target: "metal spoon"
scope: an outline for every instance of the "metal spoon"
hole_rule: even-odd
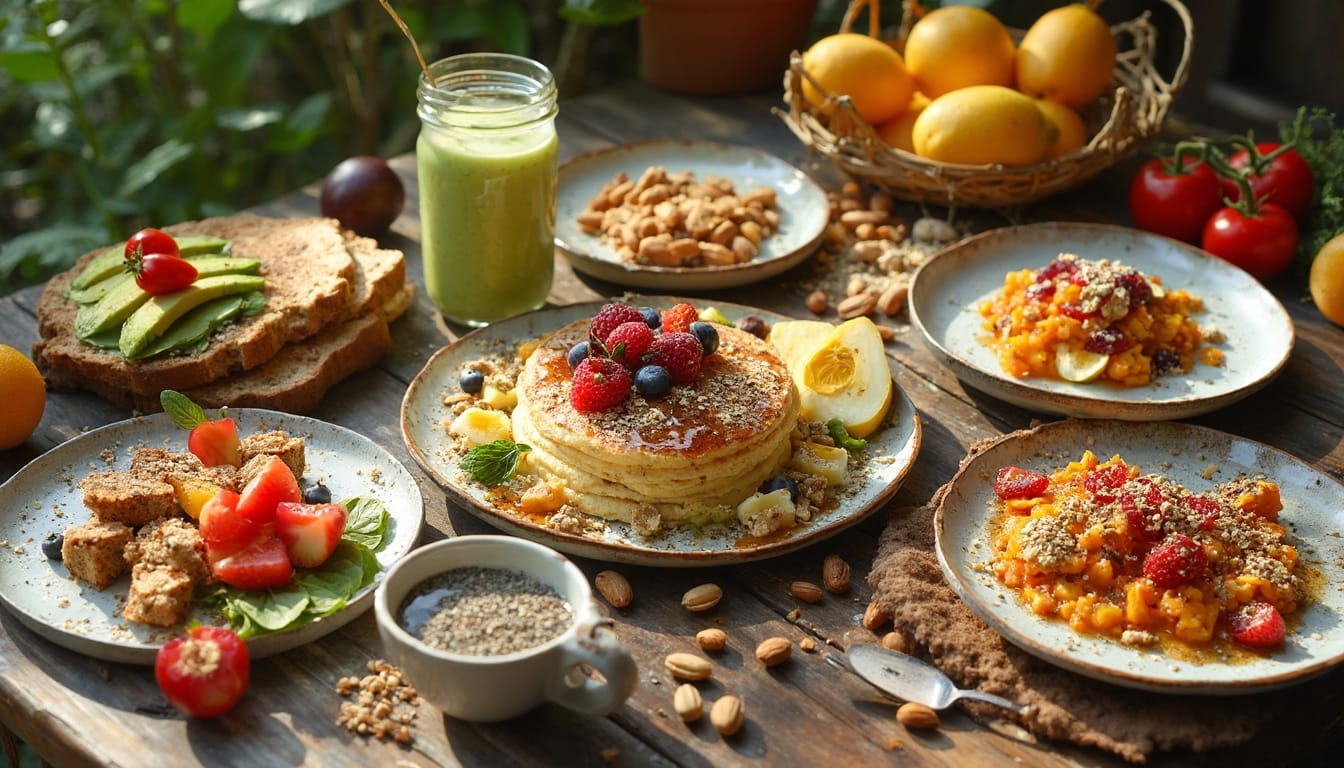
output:
[[[947,676],[935,667],[914,656],[867,644],[850,644],[844,657],[830,653],[826,654],[826,661],[834,666],[848,669],[888,695],[906,701],[916,702],[940,710],[963,698],[985,702],[999,706],[1022,715],[1026,713],[1028,707],[999,696],[978,691],[957,688]]]

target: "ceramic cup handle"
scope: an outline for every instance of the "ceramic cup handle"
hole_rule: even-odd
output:
[[[563,659],[557,675],[547,692],[548,699],[568,708],[585,714],[606,715],[618,709],[631,694],[637,683],[637,666],[629,651],[619,643],[609,627],[610,621],[582,629],[562,647]],[[579,665],[588,665],[601,674],[605,682],[594,680],[579,669]]]

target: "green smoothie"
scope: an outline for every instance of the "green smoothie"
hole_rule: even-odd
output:
[[[429,297],[447,319],[470,325],[483,325],[542,307],[552,284],[558,140],[552,123],[515,131],[451,131],[429,126],[422,127],[417,146],[424,277]]]

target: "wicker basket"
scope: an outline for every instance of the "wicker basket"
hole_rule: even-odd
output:
[[[1092,136],[1084,147],[1052,160],[1026,167],[952,164],[931,160],[888,146],[857,113],[848,97],[828,94],[820,107],[809,103],[802,95],[803,78],[825,93],[803,70],[800,53],[794,52],[784,82],[784,94],[789,111],[780,115],[803,143],[831,159],[842,170],[858,179],[874,183],[900,199],[951,206],[996,207],[1029,203],[1079,185],[1114,164],[1160,131],[1167,111],[1186,81],[1193,40],[1193,24],[1187,8],[1178,0],[1163,0],[1179,17],[1184,28],[1183,50],[1173,77],[1168,82],[1154,65],[1157,32],[1149,21],[1149,13],[1111,27],[1118,46],[1113,93],[1104,95],[1083,114]],[[870,34],[878,37],[877,0],[852,0],[840,31],[848,32],[862,7],[868,6]],[[898,45],[904,41],[918,6],[907,0]]]

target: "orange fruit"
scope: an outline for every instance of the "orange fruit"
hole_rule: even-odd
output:
[[[983,9],[966,5],[950,5],[931,11],[911,27],[904,50],[905,63],[919,90],[933,98],[965,86],[990,84],[1012,87],[1015,68],[1015,48],[1009,32],[999,20]]]
[[[1344,326],[1344,233],[1341,233],[1326,243],[1315,256],[1312,262],[1309,277],[1309,289],[1314,302],[1323,316],[1336,325]]]
[[[1116,44],[1108,25],[1095,11],[1079,2],[1046,12],[1029,28],[1018,47],[1016,57],[1016,83],[1019,90],[1035,98],[1050,98],[1076,109],[1082,108],[1097,99],[1110,85],[1115,66]]]
[[[1073,109],[1051,99],[1038,99],[1037,105],[1047,119],[1053,123],[1059,133],[1047,153],[1047,159],[1052,159],[1066,154],[1085,145],[1088,137],[1086,127],[1080,114]]]
[[[4,404],[0,411],[0,450],[16,447],[28,439],[40,422],[45,407],[46,395],[45,382],[34,363],[23,353],[12,347],[0,343],[0,403]]]
[[[912,134],[914,122],[931,100],[921,92],[916,91],[913,95],[907,109],[897,117],[882,124],[876,128],[877,135],[891,147],[914,153],[914,148]]]
[[[860,117],[871,125],[876,125],[895,117],[907,107],[914,89],[913,82],[899,53],[886,44],[869,36],[852,33],[840,33],[820,39],[804,53],[802,59],[804,69],[829,95],[848,95]],[[811,103],[821,105],[825,97],[805,78],[802,95]]]
[[[1031,165],[1043,161],[1058,131],[1038,107],[1036,101],[1013,89],[995,85],[979,85],[959,89],[934,99],[916,119],[913,129],[913,142],[917,154],[937,161],[970,165],[999,164],[1007,166]]]

